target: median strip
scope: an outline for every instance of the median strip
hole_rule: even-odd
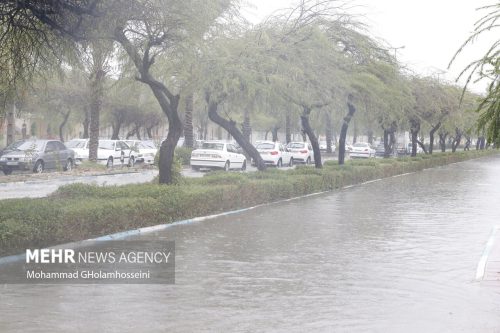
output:
[[[216,172],[208,174],[201,178],[182,179],[179,185],[138,184],[119,186],[102,186],[78,184],[66,185],[47,198],[31,199],[9,199],[0,201],[0,255],[4,256],[21,252],[28,248],[39,248],[86,239],[109,239],[104,235],[125,236],[131,234],[130,229],[137,233],[157,230],[173,223],[191,223],[225,214],[240,212],[271,203],[301,198],[401,174],[408,173],[491,154],[494,151],[472,151],[463,153],[427,155],[415,158],[355,160],[339,167],[334,161],[325,163],[323,170],[306,166],[287,171],[277,170],[250,173]]]

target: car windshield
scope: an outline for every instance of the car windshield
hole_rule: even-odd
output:
[[[267,150],[274,149],[274,144],[272,143],[261,143],[257,145],[256,148],[257,149]]]
[[[114,148],[114,143],[113,141],[105,140],[100,140],[99,143],[99,149],[113,150]]]
[[[18,147],[24,143],[24,141],[17,141],[9,145],[4,149],[6,150],[14,150],[18,148]]]
[[[140,142],[135,146],[140,149],[156,149],[154,142]]]
[[[86,148],[87,141],[83,140],[72,140],[68,142],[67,141],[66,146],[68,148]]]
[[[222,143],[214,143],[206,142],[202,144],[202,149],[217,150],[223,150],[224,144]]]
[[[354,147],[365,147],[369,146],[365,143],[357,143],[352,146]]]
[[[290,143],[288,147],[291,148],[304,148],[305,144],[303,143]]]
[[[27,151],[42,151],[43,147],[43,142],[39,141],[27,141],[29,142],[24,142],[16,148],[18,149],[16,150]]]

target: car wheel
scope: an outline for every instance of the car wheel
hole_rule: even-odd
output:
[[[112,168],[114,163],[113,158],[111,157],[109,157],[107,161],[106,166],[108,168]]]
[[[191,169],[194,171],[199,171],[200,169],[200,167],[196,166],[191,166]]]
[[[294,163],[293,158],[290,158],[289,167],[293,167]]]
[[[311,164],[311,159],[309,156],[306,161],[306,164],[309,165]]]
[[[40,160],[36,162],[33,170],[34,173],[42,173],[44,170],[44,165],[43,161]]]
[[[228,161],[227,160],[224,167],[224,171],[226,171],[226,172],[230,170],[230,162]]]
[[[73,168],[73,163],[72,159],[68,159],[66,162],[65,166],[63,170],[66,171],[71,171]]]
[[[276,166],[278,167],[276,168],[281,168],[282,166],[282,161],[283,160],[279,159]]]
[[[244,171],[246,170],[246,160],[244,160],[242,165],[241,170]]]
[[[9,175],[12,174],[13,170],[10,168],[6,168],[8,167],[2,169],[2,170],[5,175]]]
[[[135,159],[133,156],[129,158],[129,161],[128,165],[129,167],[133,167],[135,164]]]

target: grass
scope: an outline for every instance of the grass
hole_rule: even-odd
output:
[[[317,192],[337,189],[349,185],[389,176],[411,172],[487,155],[494,152],[490,150],[449,153],[421,156],[415,158],[352,160],[341,166],[332,161],[327,161],[322,169],[306,166],[302,166],[286,171],[271,169],[264,172],[242,173],[212,172],[201,178],[184,178],[178,185],[135,184],[120,186],[105,186],[75,184],[63,186],[50,197],[37,199],[12,199],[0,201],[0,256],[22,252],[27,248],[42,247],[90,238],[126,230],[153,225],[241,208]]]

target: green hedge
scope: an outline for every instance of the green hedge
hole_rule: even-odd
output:
[[[443,165],[490,154],[492,150],[449,153],[443,153],[413,158],[387,159],[352,160],[341,166],[332,161],[326,162],[323,169],[316,169],[311,166],[302,166],[287,171],[270,169],[263,172],[241,173],[212,172],[201,178],[184,179],[179,185],[136,184],[121,186],[103,186],[76,184],[63,186],[50,197],[37,199],[12,199],[0,201],[0,256],[21,252],[26,248],[46,246],[85,239],[136,228],[172,222],[178,220],[236,209],[322,191],[337,189],[341,187],[366,181]]]

